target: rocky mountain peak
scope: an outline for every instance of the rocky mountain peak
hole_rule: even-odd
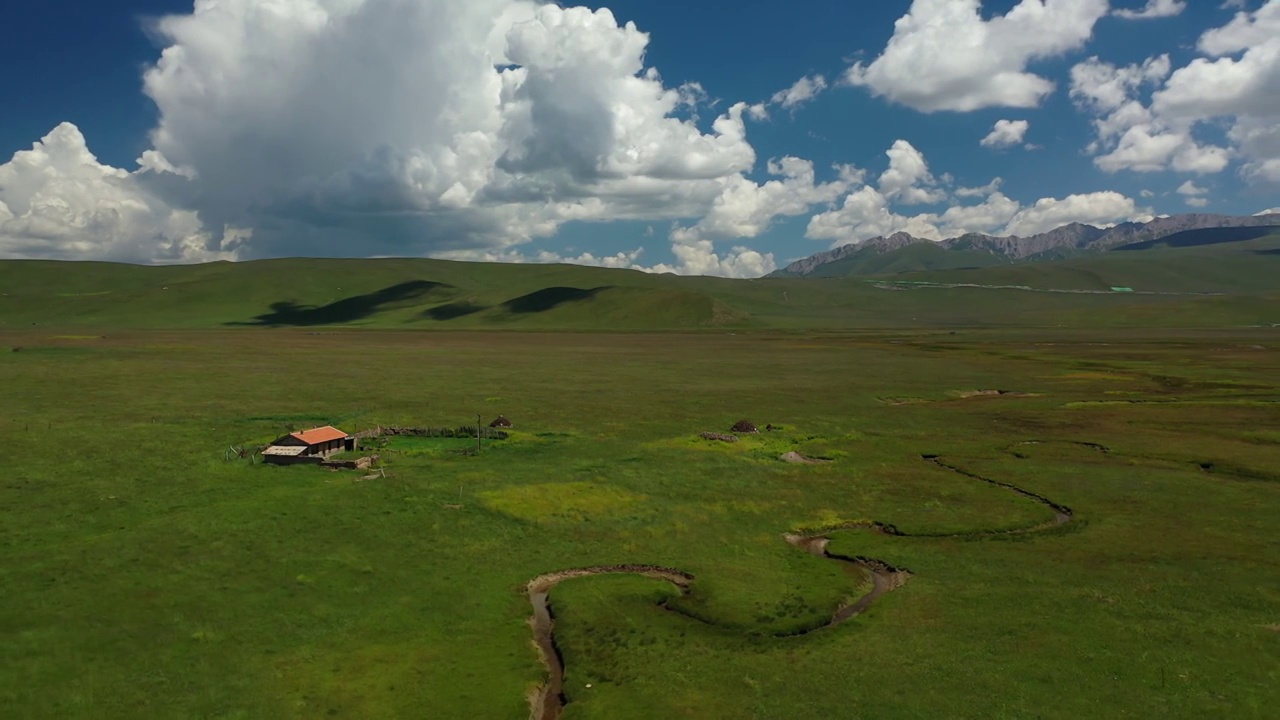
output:
[[[1058,253],[1068,254],[1101,251],[1120,246],[1156,240],[1186,231],[1215,228],[1280,226],[1280,215],[1265,215],[1246,217],[1194,213],[1156,218],[1146,223],[1128,222],[1105,229],[1081,223],[1071,223],[1046,232],[1027,237],[1011,236],[999,237],[976,233],[972,233],[938,242],[939,246],[947,250],[988,252],[1012,262]],[[858,243],[842,246],[792,263],[776,274],[785,276],[810,275],[823,265],[861,253],[888,253],[916,243],[931,241],[915,237],[905,232],[898,232],[886,237],[878,236]]]

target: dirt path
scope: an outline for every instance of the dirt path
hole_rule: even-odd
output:
[[[1053,520],[1022,528],[1007,530],[982,530],[965,533],[943,534],[914,534],[902,532],[892,525],[878,522],[859,522],[828,528],[812,533],[787,533],[782,538],[790,545],[815,556],[841,563],[871,576],[872,588],[868,593],[836,609],[828,623],[800,635],[836,626],[862,614],[884,595],[905,585],[913,575],[910,571],[873,558],[845,556],[829,552],[830,534],[841,531],[865,530],[896,537],[939,539],[974,538],[1030,534],[1066,525],[1074,517],[1071,509],[1047,498],[1012,484],[985,477],[948,463],[935,455],[923,455],[923,460],[946,470],[1007,490],[1045,506],[1055,512]],[[626,564],[563,570],[539,576],[530,581],[526,587],[533,614],[529,621],[535,646],[548,673],[548,681],[529,694],[530,720],[558,720],[568,700],[564,693],[564,661],[555,640],[554,627],[555,621],[549,595],[555,586],[567,580],[607,574],[632,574],[671,583],[683,594],[690,592],[694,578],[691,574],[675,569],[656,566]],[[1100,444],[1069,442],[1105,453],[1109,451]],[[1042,444],[1036,440],[1017,444],[1005,450],[1014,455],[1014,447]]]

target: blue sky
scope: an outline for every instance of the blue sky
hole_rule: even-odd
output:
[[[526,0],[134,0],[120,3],[49,0],[6,9],[0,27],[0,163],[0,214],[0,256],[176,262],[296,255],[416,255],[512,261],[568,261],[689,273],[750,276],[828,247],[902,229],[933,240],[967,231],[1030,234],[1073,220],[1103,224],[1187,211],[1252,215],[1280,203],[1280,0],[926,0],[868,3],[833,0],[682,4],[632,0],[546,7]]]

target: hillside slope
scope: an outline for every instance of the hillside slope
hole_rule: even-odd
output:
[[[930,287],[920,292],[893,291],[905,287],[857,278],[735,280],[573,266],[469,263],[421,259],[290,259],[168,267],[37,261],[0,261],[0,332],[98,331],[138,328],[314,328],[325,327],[466,330],[670,331],[833,330],[893,328],[1061,325],[1064,314],[1072,314],[1077,324],[1207,326],[1260,324],[1280,321],[1273,313],[1280,257],[1275,237],[1237,243],[1125,252],[1059,262],[889,276],[926,282],[1102,289],[1118,283],[1168,292],[1236,292],[1229,301],[1172,295],[1068,294]],[[930,253],[929,245],[910,251]]]
[[[283,259],[252,262],[163,267],[31,261],[0,262],[0,322],[146,327],[204,327],[224,325],[248,327],[381,326],[446,325],[464,327],[486,324],[559,327],[694,328],[732,320],[731,313],[717,311],[716,301],[701,292],[674,287],[668,279],[631,271],[613,271],[565,265],[518,265],[463,263],[422,259]]]

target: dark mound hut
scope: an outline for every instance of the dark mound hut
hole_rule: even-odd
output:
[[[490,423],[490,428],[512,428],[513,426],[512,422],[503,415],[500,415]]]
[[[730,430],[735,433],[739,433],[754,434],[760,432],[754,424],[747,420],[739,420]]]

